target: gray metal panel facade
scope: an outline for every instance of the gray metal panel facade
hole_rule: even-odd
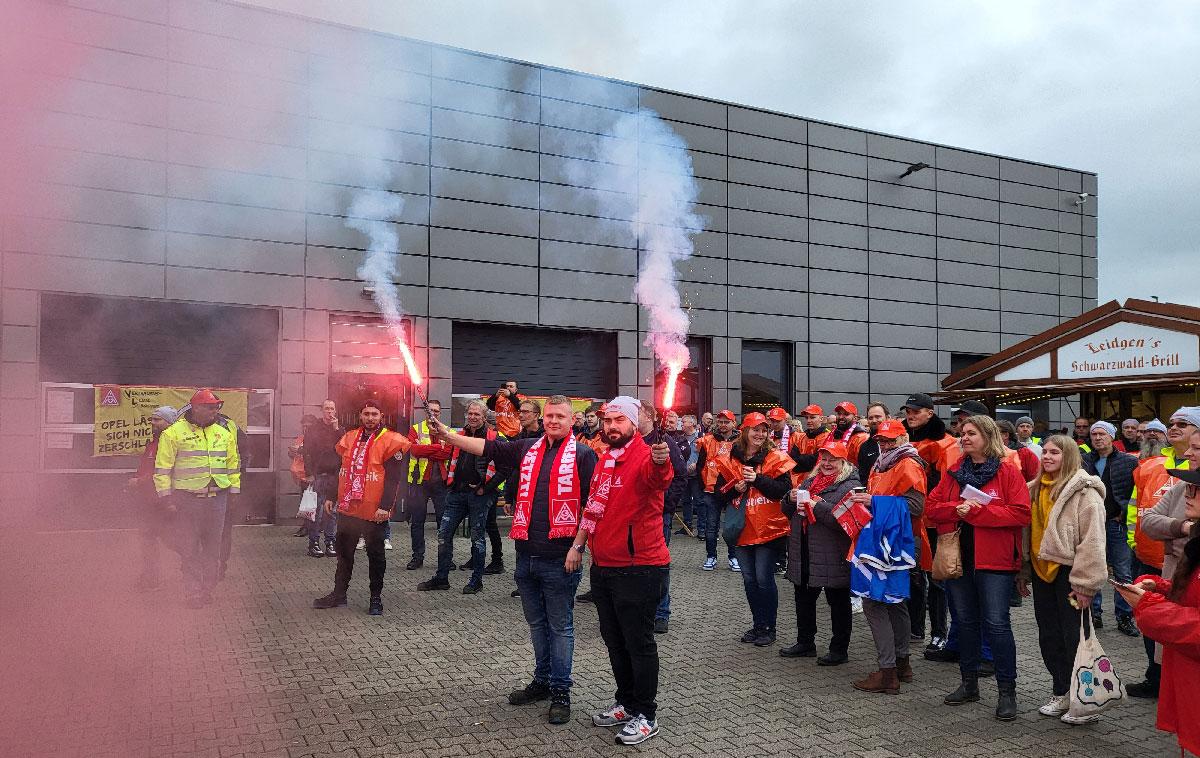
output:
[[[452,362],[425,352],[449,350],[453,319],[617,331],[620,391],[649,397],[652,369],[631,290],[640,252],[625,223],[588,215],[587,193],[619,188],[571,188],[572,168],[617,114],[641,107],[654,109],[688,142],[709,230],[697,236],[696,258],[680,266],[683,297],[693,311],[693,332],[713,339],[713,405],[739,410],[741,338],[795,342],[795,407],[844,399],[898,401],[910,391],[934,391],[954,352],[991,353],[1096,304],[1096,203],[1074,206],[1078,191],[1096,192],[1096,175],[915,141],[207,0],[149,0],[130,4],[83,0],[62,6],[88,53],[72,93],[45,116],[44,145],[56,162],[53,212],[3,217],[0,424],[6,470],[35,469],[32,404],[37,396],[37,293],[55,291],[252,304],[281,310],[280,455],[301,414],[322,400],[327,390],[329,312],[373,312],[355,274],[366,243],[341,218],[351,193],[330,190],[343,152],[378,143],[383,133],[404,161],[388,164],[386,151],[359,157],[386,170],[380,188],[405,193],[405,210],[398,222],[402,291],[424,359],[436,371]],[[318,89],[314,84],[329,70],[354,72],[345,90]],[[452,379],[445,367],[431,377],[430,395],[447,397]],[[900,173],[919,160],[932,166],[900,180]],[[83,36],[91,28],[105,29],[103,46]],[[1052,423],[1070,413],[1054,402]]]

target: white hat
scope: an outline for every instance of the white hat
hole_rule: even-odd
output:
[[[1180,408],[1170,416],[1170,421],[1180,420],[1184,421],[1194,426],[1200,427],[1200,407],[1189,406],[1185,406]]]
[[[641,406],[641,402],[635,398],[628,396],[617,396],[611,400],[606,404],[605,415],[607,417],[613,414],[623,415],[635,424],[638,423]]]
[[[1116,440],[1117,432],[1116,427],[1112,424],[1106,421],[1101,420],[1094,423],[1090,428],[1090,433],[1099,430]]]

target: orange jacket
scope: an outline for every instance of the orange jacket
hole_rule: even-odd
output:
[[[1137,492],[1136,503],[1137,518],[1134,535],[1136,555],[1142,563],[1161,569],[1164,561],[1165,547],[1164,542],[1146,537],[1142,531],[1142,516],[1149,510],[1153,508],[1172,486],[1180,481],[1167,472],[1166,463],[1168,459],[1163,456],[1155,456],[1144,461],[1134,470],[1133,478]]]
[[[826,427],[816,437],[810,437],[806,431],[790,435],[790,446],[799,456],[816,456],[821,448],[830,437],[830,432]],[[798,465],[792,472],[793,487],[797,487],[811,471],[813,467],[801,469]]]
[[[744,495],[736,495],[730,504],[730,508],[745,507],[745,524],[737,541],[738,546],[763,544],[787,536],[791,532],[790,519],[782,513],[781,501],[769,498],[752,485]],[[756,469],[758,473],[773,480],[794,469],[795,463],[790,456],[780,450],[771,450]],[[717,468],[721,477],[726,483],[742,481],[742,462],[727,454],[718,459]]]
[[[702,453],[704,457],[704,464],[700,472],[700,478],[706,493],[713,493],[718,474],[718,460],[728,455],[737,436],[732,437],[728,440],[721,441],[710,433],[699,438],[696,443],[697,447]]]
[[[367,467],[364,497],[362,501],[352,501],[350,509],[338,513],[365,520],[373,520],[377,509],[393,510],[394,503],[382,503],[386,476],[384,466],[391,459],[396,459],[396,476],[400,476],[399,458],[411,448],[407,438],[380,426],[366,463]],[[355,428],[346,433],[336,445],[336,450],[343,460],[339,479],[339,505],[350,480],[351,458],[355,444],[362,430]]]
[[[518,415],[518,406],[507,397],[497,394],[489,405],[494,410],[496,418],[495,425],[498,432],[508,438],[514,438],[521,432],[521,425]],[[522,399],[518,394],[518,402]]]
[[[910,490],[914,489],[923,494],[927,494],[927,485],[925,467],[912,458],[904,458],[886,472],[871,471],[868,482],[868,491],[873,495],[903,496]],[[914,537],[919,547],[919,566],[924,571],[932,571],[932,552],[924,515],[912,517]]]

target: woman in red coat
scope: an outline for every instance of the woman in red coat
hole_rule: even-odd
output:
[[[1170,579],[1152,575],[1141,576],[1132,586],[1117,589],[1134,609],[1134,617],[1141,632],[1163,646],[1162,669],[1158,703],[1157,728],[1176,734],[1180,749],[1200,755],[1200,708],[1195,692],[1195,684],[1200,678],[1200,491],[1200,472],[1175,469],[1169,473],[1185,482],[1185,525],[1190,524],[1190,538],[1185,547],[1183,556]]]
[[[1005,722],[1016,718],[1016,651],[1009,613],[1009,602],[1021,564],[1022,529],[1031,523],[1030,494],[1018,466],[1003,465],[1008,453],[994,419],[978,414],[965,419],[960,426],[963,457],[944,475],[926,501],[926,519],[936,527],[939,536],[959,529],[963,576],[945,582],[959,630],[961,686],[943,700],[949,706],[979,701],[978,678],[983,630],[987,633],[993,657],[999,694],[995,717]],[[963,497],[968,487],[974,488],[973,497]]]

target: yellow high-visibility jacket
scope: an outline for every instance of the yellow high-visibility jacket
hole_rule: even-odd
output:
[[[157,496],[164,497],[175,491],[202,493],[208,491],[211,486],[237,494],[240,490],[240,457],[237,444],[237,426],[232,420],[222,417],[206,428],[193,425],[185,414],[161,434],[155,463],[154,484]]]

